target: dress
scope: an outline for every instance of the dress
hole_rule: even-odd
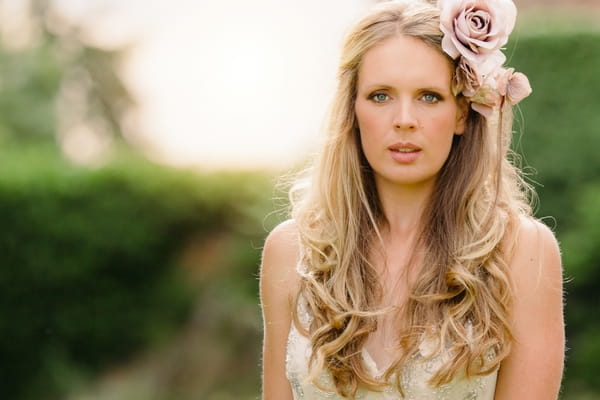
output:
[[[419,362],[415,359],[403,369],[401,379],[404,389],[405,398],[392,386],[386,387],[380,392],[376,392],[359,389],[356,400],[493,400],[494,396],[497,376],[497,371],[485,376],[473,377],[467,380],[464,376],[458,376],[451,382],[436,388],[429,385],[427,381],[437,370],[436,366],[443,360],[442,356],[437,356],[426,362]],[[294,400],[316,400],[320,399],[339,400],[345,399],[336,393],[324,391],[312,383],[305,382],[308,372],[308,363],[311,352],[310,340],[302,335],[292,323],[288,338],[286,358],[286,374],[293,391]],[[362,354],[366,370],[375,377],[381,377],[384,371],[379,370],[376,364],[364,348]],[[310,322],[310,316],[303,305],[299,301],[299,320],[306,327]],[[317,378],[322,385],[327,388],[333,387],[330,376],[323,370],[321,375]],[[423,343],[420,347],[422,354],[427,354],[427,343]]]

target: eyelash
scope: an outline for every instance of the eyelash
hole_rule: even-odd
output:
[[[377,103],[384,103],[387,99],[388,101],[389,97],[386,93],[380,92],[375,92],[369,96],[369,99]],[[377,100],[378,95],[379,96],[386,96],[386,99],[384,100]]]
[[[434,99],[431,101],[427,101],[425,102],[429,103],[433,104],[438,102],[443,99],[442,98],[441,96],[435,93],[424,93],[421,97],[421,99],[423,99],[427,96],[432,96]]]
[[[389,99],[389,95],[387,93],[379,92],[375,92],[369,96],[369,99],[379,104],[383,103]],[[442,100],[441,96],[435,93],[425,93],[419,98],[424,100],[425,102],[430,104],[434,104]],[[379,96],[386,96],[385,100],[377,100],[378,95]],[[429,96],[433,97],[433,99],[429,101],[425,100],[425,96]]]

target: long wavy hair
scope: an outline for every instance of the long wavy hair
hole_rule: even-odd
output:
[[[311,325],[303,331],[310,338],[312,347],[310,379],[316,382],[316,378],[324,369],[330,373],[335,387],[329,389],[347,397],[354,397],[359,387],[378,390],[419,352],[419,346],[424,336],[436,332],[438,353],[446,350],[451,355],[431,378],[431,385],[438,386],[449,382],[463,370],[469,376],[490,374],[510,352],[512,337],[509,321],[512,293],[507,263],[519,216],[531,216],[530,202],[532,193],[511,161],[510,144],[512,129],[512,110],[506,106],[487,121],[479,114],[470,109],[464,135],[455,135],[449,156],[438,175],[434,189],[423,216],[418,242],[425,255],[417,277],[411,284],[406,304],[400,308],[397,331],[399,356],[388,369],[383,380],[369,375],[364,367],[361,350],[369,334],[377,330],[377,317],[386,311],[377,308],[382,296],[382,288],[369,256],[375,242],[382,239],[380,230],[386,221],[378,196],[371,168],[361,150],[357,120],[354,110],[359,69],[364,55],[370,48],[388,38],[403,34],[418,38],[442,53],[438,9],[427,2],[383,2],[356,24],[344,43],[338,74],[338,87],[331,110],[323,147],[313,167],[291,190],[292,215],[298,228],[301,246],[299,269],[302,277],[299,296],[312,316]],[[395,383],[402,392],[399,372]],[[303,329],[295,314],[296,327]]]

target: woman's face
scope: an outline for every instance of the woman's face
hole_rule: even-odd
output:
[[[454,134],[463,134],[467,105],[460,106],[451,91],[453,67],[445,56],[420,40],[409,36],[396,36],[382,42],[367,51],[363,58],[358,77],[355,111],[359,126],[362,149],[374,173],[377,185],[388,184],[409,186],[432,185],[449,154]]]

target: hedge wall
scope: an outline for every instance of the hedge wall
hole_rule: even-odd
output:
[[[508,64],[528,74],[534,93],[521,104],[522,117],[516,127],[515,149],[523,152],[526,163],[534,168],[530,171],[540,197],[540,203],[537,215],[541,217],[552,216],[546,223],[555,228],[562,248],[565,274],[567,339],[568,348],[564,390],[565,398],[579,398],[584,395],[599,399],[600,389],[600,339],[597,334],[600,324],[595,316],[600,305],[598,290],[600,286],[600,180],[600,160],[597,155],[600,147],[600,38],[599,32],[556,36],[523,37],[510,43]]]
[[[531,165],[538,172],[533,174],[534,180],[541,183],[536,189],[543,200],[540,205],[539,215],[544,216],[548,215],[557,216],[559,233],[576,226],[572,205],[578,201],[582,188],[600,176],[600,162],[597,153],[600,148],[600,73],[600,34],[587,33],[557,36],[525,37],[514,41],[508,50],[509,58],[508,64],[527,74],[533,88],[533,94],[521,103],[522,118],[518,118],[516,148],[525,155],[526,164]]]
[[[3,151],[0,160],[0,216],[4,229],[0,230],[1,267],[0,272],[0,371],[2,398],[34,400],[54,398],[72,384],[73,376],[85,377],[112,363],[123,360],[145,346],[159,340],[181,323],[188,314],[192,297],[181,270],[175,267],[176,257],[191,235],[209,236],[211,232],[226,230],[248,218],[243,212],[257,195],[248,177],[219,175],[207,176],[169,170],[140,161],[114,164],[98,170],[75,168],[44,152]]]

